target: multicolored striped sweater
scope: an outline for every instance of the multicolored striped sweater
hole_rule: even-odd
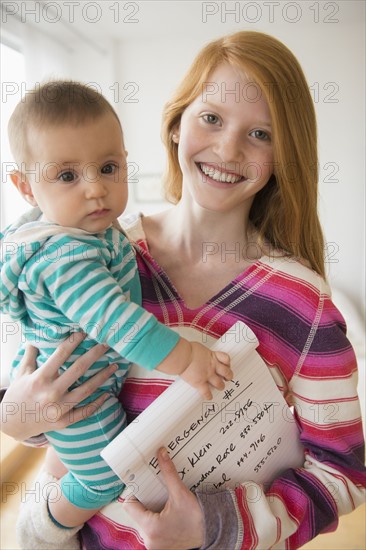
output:
[[[327,285],[318,275],[292,258],[264,257],[238,276],[211,300],[196,309],[188,308],[166,275],[149,253],[140,217],[128,221],[127,233],[136,244],[144,307],[160,320],[188,338],[213,342],[240,319],[254,331],[260,343],[258,350],[268,367],[278,387],[289,404],[294,406],[305,454],[303,468],[287,470],[271,484],[259,486],[247,479],[234,490],[228,489],[214,493],[196,492],[204,513],[206,529],[204,548],[216,549],[299,548],[318,534],[336,529],[339,515],[348,513],[365,500],[366,474],[364,463],[364,443],[357,389],[357,365],[353,350],[347,338],[344,319],[332,303]],[[91,519],[82,531],[84,549],[145,549],[137,527],[123,510],[123,496]],[[173,378],[133,366],[120,396],[130,421],[134,418],[165,390]]]

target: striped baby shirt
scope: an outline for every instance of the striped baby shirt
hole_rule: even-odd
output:
[[[103,393],[108,393],[109,397],[98,411],[90,417],[59,431],[47,432],[47,438],[70,472],[61,481],[62,491],[71,503],[83,508],[98,508],[116,498],[124,486],[98,454],[125,427],[125,414],[117,398],[130,365],[135,362],[149,370],[154,369],[174,348],[179,338],[177,333],[157,321],[154,315],[141,308],[141,289],[138,276],[135,254],[127,238],[123,233],[112,227],[97,235],[73,228],[65,228],[49,223],[39,221],[40,211],[36,207],[1,234],[1,311],[21,323],[23,336],[40,350],[36,366],[41,366],[61,342],[73,332],[82,328],[87,336],[62,368],[67,369],[75,359],[97,343],[103,343],[111,347],[75,384],[81,384],[108,364],[117,363],[118,369],[95,393],[81,404],[86,404]],[[12,368],[17,369],[17,359]]]

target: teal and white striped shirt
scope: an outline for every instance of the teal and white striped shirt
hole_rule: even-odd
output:
[[[103,357],[78,380],[77,385],[94,375],[100,369],[113,362],[118,364],[118,371],[83,404],[93,400],[102,393],[109,393],[110,397],[96,414],[63,430],[46,434],[70,473],[62,479],[62,489],[66,497],[74,504],[83,508],[98,508],[117,497],[123,487],[120,481],[98,454],[125,426],[125,415],[117,398],[130,363],[137,363],[148,369],[154,369],[178,343],[179,335],[159,322],[141,307],[141,291],[134,251],[125,235],[112,227],[97,236],[75,228],[63,228],[54,224],[39,221],[40,211],[35,208],[1,234],[1,310],[20,322],[26,339],[41,350],[36,362],[41,366],[60,343],[73,332],[82,328],[87,336],[62,368],[67,369],[76,358],[98,342],[110,346]]]

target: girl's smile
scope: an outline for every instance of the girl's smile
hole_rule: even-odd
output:
[[[233,185],[243,181],[247,178],[236,172],[227,170],[227,169],[216,164],[204,163],[196,163],[199,169],[207,180],[208,183],[215,184],[228,184]]]

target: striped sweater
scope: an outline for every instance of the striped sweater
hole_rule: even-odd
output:
[[[264,257],[238,276],[219,293],[199,308],[191,309],[187,307],[165,273],[150,255],[139,217],[128,221],[127,233],[136,243],[138,265],[142,287],[143,306],[160,320],[187,338],[206,340],[208,344],[218,338],[238,320],[245,322],[255,333],[260,343],[257,350],[265,361],[278,387],[289,404],[294,406],[305,454],[303,467],[286,471],[271,483],[258,486],[244,478],[242,484],[234,490],[227,489],[216,493],[197,492],[205,517],[205,549],[298,548],[320,533],[336,529],[339,515],[350,512],[365,500],[366,472],[364,465],[364,444],[359,403],[357,395],[357,366],[354,352],[347,338],[344,320],[331,301],[328,287],[319,276],[293,259]],[[145,547],[137,527],[123,510],[121,497],[88,522],[82,531],[84,549],[141,549]],[[134,365],[120,395],[130,421],[134,418],[171,384],[172,378],[156,372],[147,372]]]

